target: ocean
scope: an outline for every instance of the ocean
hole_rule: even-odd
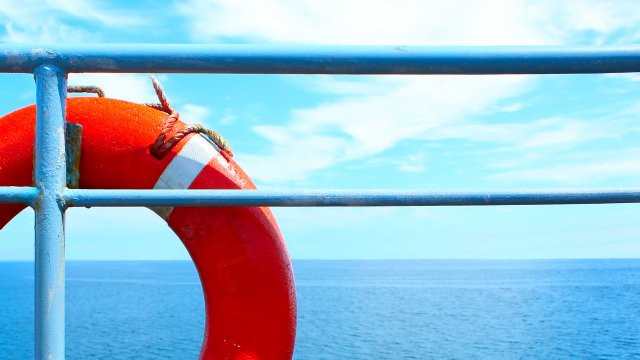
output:
[[[537,261],[433,260],[392,261],[294,261],[298,299],[298,329],[294,359],[640,359],[640,260],[541,260]],[[153,261],[71,262],[67,262],[66,351],[68,359],[196,359],[199,352],[204,326],[204,309],[199,281],[193,265],[187,261]],[[27,359],[33,357],[33,262],[0,262],[0,359]]]

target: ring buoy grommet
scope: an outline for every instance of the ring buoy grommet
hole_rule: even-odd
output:
[[[200,359],[291,359],[293,352],[296,322],[296,308],[295,289],[291,264],[282,235],[270,210],[263,207],[165,207],[152,209],[163,217],[185,246],[194,262],[202,283],[206,312],[205,334]],[[161,159],[149,154],[149,148],[162,129],[167,114],[147,106],[106,98],[70,98],[67,102],[67,121],[83,125],[80,166],[80,188],[93,189],[255,189],[254,184],[234,160],[221,154],[219,148],[199,134],[189,134]],[[0,133],[3,137],[0,147],[0,186],[32,186],[35,109],[33,105],[15,111],[0,118]],[[21,205],[0,205],[0,229],[25,207]]]

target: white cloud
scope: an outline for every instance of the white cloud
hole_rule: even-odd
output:
[[[48,18],[38,22],[33,22],[29,24],[25,24],[20,22],[8,21],[3,21],[4,25],[5,34],[0,37],[3,42],[12,43],[51,43],[63,41],[70,42],[80,42],[90,37],[89,33],[85,30],[63,24],[53,19]]]
[[[560,116],[527,122],[523,122],[515,115],[510,123],[477,123],[466,121],[459,124],[447,124],[437,128],[427,134],[426,138],[430,140],[461,139],[496,143],[507,146],[506,150],[513,152],[531,151],[533,149],[544,151],[552,151],[576,146],[594,140],[617,137],[628,133],[640,131],[640,126],[632,119],[626,117],[624,113],[610,113],[606,117],[594,118],[588,120]]]
[[[343,76],[338,77],[326,75],[303,76],[291,75],[286,78],[296,85],[305,88],[305,90],[316,92],[323,94],[340,95],[357,95],[361,96],[366,95],[370,96],[377,95],[382,95],[386,93],[390,86],[394,86],[400,80],[396,77],[375,77],[355,75]]]
[[[613,41],[628,43],[633,43],[640,38],[639,26],[640,14],[640,2],[633,0],[626,0],[613,2],[604,0],[570,0],[557,3],[550,1],[545,4],[545,17],[550,20],[547,24],[549,33],[558,35],[566,39],[567,32],[574,36],[578,33],[585,33],[591,36],[595,35],[595,39],[589,43],[600,44]],[[614,35],[619,35],[618,39],[608,39]],[[620,30],[624,30],[622,34],[614,34]]]
[[[536,1],[514,0],[476,1],[451,0],[353,1],[331,0],[324,1],[302,0],[293,2],[281,0],[192,0],[175,5],[189,21],[193,40],[200,42],[222,42],[227,41],[319,44],[398,45],[516,45],[627,42],[640,36],[640,2],[629,0],[612,3],[605,1]],[[261,154],[239,154],[239,158],[253,176],[268,183],[305,179],[315,171],[330,167],[338,162],[371,156],[391,148],[402,141],[412,139],[462,138],[470,140],[502,142],[513,148],[518,140],[521,149],[564,146],[611,135],[610,130],[599,136],[592,125],[582,121],[574,121],[561,125],[552,121],[504,125],[475,124],[466,120],[476,114],[511,112],[515,114],[528,104],[513,100],[509,106],[503,101],[521,94],[535,84],[531,77],[411,77],[341,78],[322,76],[310,79],[317,91],[343,96],[338,100],[291,111],[291,115],[284,125],[256,126],[254,130],[272,143],[272,148]],[[309,86],[306,79],[301,84]]]
[[[0,0],[0,25],[6,32],[0,36],[0,40],[4,42],[21,43],[42,43],[65,42],[98,41],[101,37],[94,30],[96,24],[111,27],[119,27],[139,25],[145,22],[144,18],[100,6],[99,3],[79,0],[49,0],[45,1],[33,0],[16,1],[8,0]],[[93,26],[85,26],[89,21]]]
[[[485,152],[491,159],[498,158],[482,164],[495,173],[483,177],[488,180],[497,180],[514,183],[535,182],[559,183],[569,185],[591,185],[606,180],[634,177],[640,177],[640,167],[633,164],[640,150],[624,147],[614,150],[603,150],[597,147],[593,150],[580,146],[591,142],[601,144],[603,140],[611,140],[635,133],[640,133],[640,127],[634,117],[629,117],[626,109],[590,119],[580,119],[560,117],[549,118],[525,123],[518,123],[518,118],[509,124],[466,124],[459,126],[445,126],[429,134],[429,139],[436,140],[462,138],[474,141],[486,141],[501,145]]]
[[[640,178],[640,164],[637,160],[640,153],[637,149],[633,150],[625,150],[609,156],[605,158],[598,156],[593,159],[578,161],[561,160],[549,165],[526,168],[522,169],[505,171],[490,175],[487,178],[491,180],[497,180],[513,182],[552,182],[570,185],[590,185],[604,180],[624,178],[632,177],[636,180]]]
[[[106,97],[119,99],[139,103],[152,102],[157,104],[158,101],[148,76],[147,75],[127,74],[80,73],[79,74],[69,74],[69,85],[94,85],[100,87],[104,90]]]
[[[294,2],[282,0],[193,0],[177,3],[178,10],[190,19],[192,35],[195,41],[218,42],[227,39],[242,39],[246,41],[294,43],[382,45],[512,45],[561,44],[567,41],[567,33],[594,32],[605,35],[624,28],[637,28],[640,17],[640,3],[633,0],[616,1],[614,5],[609,1],[598,0],[584,1],[573,0],[560,2],[554,1],[499,0],[485,1],[461,0],[401,0],[392,2],[384,0],[328,0],[324,1],[300,0]]]
[[[213,109],[207,106],[203,106],[195,104],[187,103],[186,104],[178,105],[176,109],[180,112],[182,121],[193,124],[194,123],[202,124],[211,128],[215,128],[232,124],[236,121],[236,116],[232,108]]]
[[[295,125],[290,128],[303,132],[313,132],[337,129],[349,136],[351,143],[345,151],[345,159],[351,159],[376,154],[389,148],[403,140],[424,138],[431,131],[444,125],[461,121],[467,116],[478,113],[499,99],[517,94],[527,88],[525,77],[515,76],[504,76],[496,78],[463,76],[451,77],[416,77],[397,78],[398,82],[383,95],[349,97],[314,108],[294,111],[293,118]]]
[[[272,151],[259,155],[238,155],[248,172],[258,179],[267,182],[285,181],[292,178],[298,180],[308,177],[314,171],[329,167],[337,162],[358,159],[380,153],[407,139],[425,139],[431,131],[451,123],[460,122],[466,117],[494,104],[497,100],[523,91],[528,85],[522,76],[503,76],[495,78],[462,76],[452,77],[417,77],[386,77],[387,93],[376,95],[356,95],[310,108],[293,110],[290,122],[280,126],[256,126],[253,130],[273,143]]]
[[[489,7],[485,2],[440,0],[427,2],[419,0],[389,1],[381,0],[365,1],[352,1],[330,0],[326,1],[300,0],[295,2],[274,0],[251,1],[247,0],[194,0],[178,5],[179,10],[190,18],[193,25],[192,34],[195,40],[214,42],[231,38],[244,38],[254,41],[329,44],[358,44],[365,45],[384,44],[401,45],[430,44],[434,45],[475,44],[495,45],[518,44],[525,38],[533,44],[541,44],[554,42],[542,34],[528,21],[521,19],[528,16],[530,8],[524,1],[512,0],[495,1]]]
[[[495,111],[500,112],[515,112],[519,111],[524,107],[523,103],[519,102],[508,105],[496,107]]]
[[[398,170],[402,172],[413,173],[421,173],[426,171],[426,164],[425,166],[426,160],[425,155],[421,153],[415,153],[410,155],[409,155],[404,158],[397,161],[398,165]]]
[[[211,111],[206,107],[201,106],[193,104],[183,104],[178,110],[180,113],[180,119],[186,123],[192,124],[196,123],[201,124],[205,124],[206,120],[209,116]]]
[[[67,15],[83,19],[86,21],[95,21],[113,27],[122,27],[142,24],[146,21],[140,16],[134,14],[126,13],[122,11],[115,11],[109,8],[101,7],[98,2],[81,0],[46,0],[46,4],[50,7],[50,10],[57,10]],[[36,2],[40,4],[40,9],[44,9],[40,1]]]
[[[306,135],[301,137],[283,130],[279,127],[271,127],[263,126],[256,129],[257,132],[272,141],[274,145],[270,153],[262,155],[248,154],[237,154],[236,158],[253,178],[267,182],[280,182],[302,180],[314,171],[330,167],[335,163],[335,159],[341,156],[343,151],[348,145],[347,141],[336,137],[316,135]]]

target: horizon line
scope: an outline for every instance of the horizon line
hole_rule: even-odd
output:
[[[640,260],[640,257],[604,257],[600,258],[590,257],[578,257],[574,258],[292,258],[291,261],[569,261],[592,260]],[[64,262],[194,262],[190,259],[68,259]],[[0,263],[23,262],[27,262],[34,263],[35,259],[18,259],[14,260],[6,259],[0,259]]]

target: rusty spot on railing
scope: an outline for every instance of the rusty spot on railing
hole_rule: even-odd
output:
[[[79,180],[80,174],[79,169],[80,163],[82,136],[82,126],[74,123],[65,123],[65,138],[66,162],[67,184],[68,188],[79,188]]]

